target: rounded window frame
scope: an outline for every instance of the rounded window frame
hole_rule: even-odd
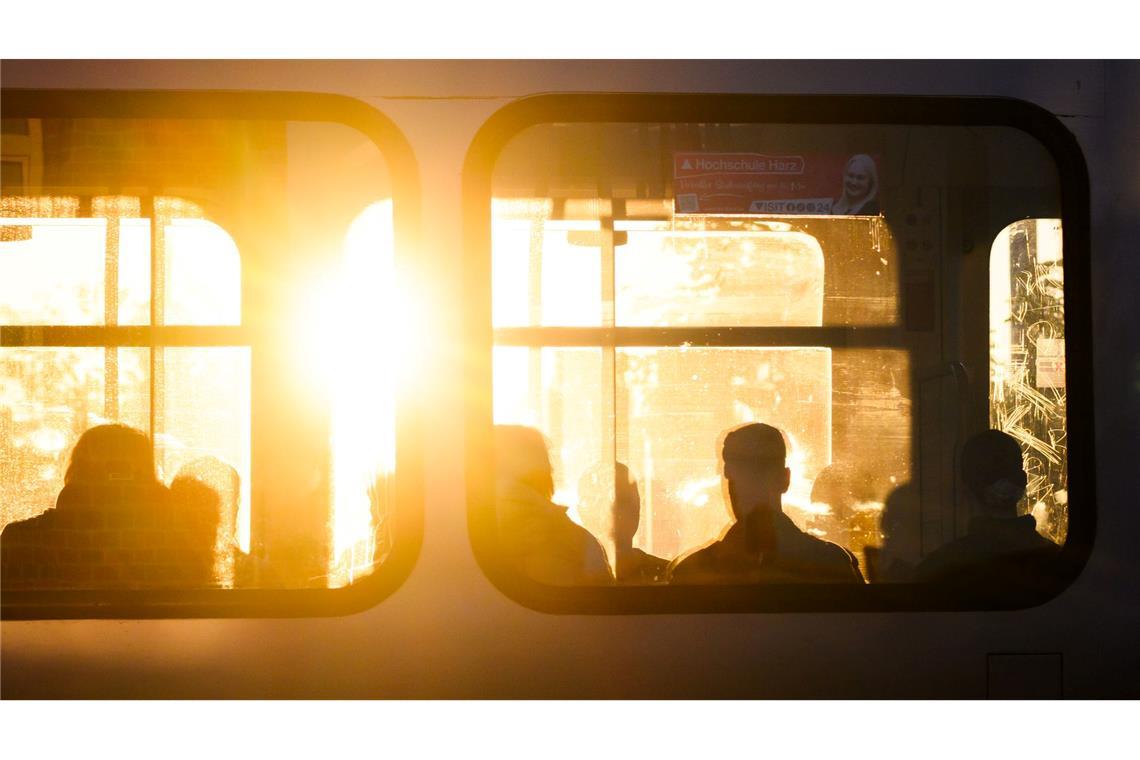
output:
[[[1076,138],[1051,112],[1028,102],[1010,98],[968,98],[901,96],[765,95],[655,93],[621,94],[552,93],[525,97],[501,107],[479,129],[467,153],[462,174],[464,251],[465,463],[469,539],[478,565],[493,585],[512,600],[537,611],[564,614],[620,614],[953,611],[1016,610],[1042,605],[1060,594],[1080,575],[1092,551],[1096,527],[1092,365],[1089,183],[1087,165]],[[1065,334],[1070,503],[1079,507],[1070,513],[1068,537],[1057,558],[1058,584],[1050,590],[982,600],[933,586],[910,583],[865,585],[861,587],[809,584],[792,586],[758,585],[559,587],[536,582],[507,566],[493,550],[497,543],[491,446],[492,414],[491,360],[493,343],[491,276],[492,175],[500,153],[514,137],[529,127],[550,123],[689,122],[828,125],[861,124],[967,127],[1010,127],[1026,133],[1045,147],[1058,170],[1062,227],[1065,231]]]
[[[0,620],[329,617],[353,614],[371,608],[395,592],[411,574],[422,546],[424,501],[420,416],[416,404],[398,404],[396,411],[396,523],[391,556],[371,574],[344,587],[318,589],[66,590],[5,591],[0,602]],[[419,170],[409,141],[391,119],[367,103],[347,96],[308,92],[230,91],[15,89],[0,90],[0,106],[7,118],[134,118],[268,120],[335,123],[352,128],[373,142],[386,161],[392,189],[394,243],[397,267],[408,257],[418,236],[420,216]]]

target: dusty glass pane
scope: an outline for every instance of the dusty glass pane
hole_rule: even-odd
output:
[[[548,203],[498,204],[493,229],[493,314],[495,326],[596,326],[610,323],[632,326],[732,326],[891,325],[899,320],[899,258],[889,227],[881,218],[821,218],[776,220],[758,215],[676,215],[669,221],[615,221],[611,247],[596,221],[552,220],[543,215]],[[613,271],[607,278],[605,260],[612,256]],[[608,292],[616,303],[605,300]]]
[[[789,514],[805,513],[810,505],[810,480],[831,458],[831,350],[826,348],[764,349],[680,349],[628,349],[618,353],[618,368],[627,400],[620,406],[626,417],[626,436],[618,436],[619,461],[627,457],[634,472],[643,473],[648,552],[671,558],[717,538],[731,521],[718,474],[718,439],[726,430],[746,422],[762,421],[783,430],[788,440],[788,466],[793,469],[792,483],[783,503]]]
[[[139,218],[140,198],[129,196],[97,196],[90,199],[89,218],[74,218],[79,212],[78,199],[66,196],[6,197],[0,200],[0,211],[5,229],[0,244],[0,322],[10,324],[81,325],[113,324],[138,325],[149,322],[150,270],[150,242],[147,221]],[[110,300],[104,298],[108,282],[113,283]]]
[[[0,348],[0,507],[0,528],[35,516],[53,508],[64,481],[72,448],[83,432],[96,425],[117,422],[146,430],[149,405],[148,370],[148,349],[52,348],[4,348]],[[113,378],[109,394],[107,378]]]
[[[520,347],[495,347],[494,352],[494,420],[496,424],[524,425],[540,429],[551,441],[551,462],[554,469],[554,501],[574,508],[578,498],[578,477],[591,466],[598,463],[603,452],[604,441],[612,428],[612,406],[607,415],[604,396],[603,358],[601,349],[531,349]]]
[[[788,225],[774,224],[767,229],[741,221],[738,229],[703,229],[699,221],[677,216],[672,224],[627,222],[616,226],[628,234],[627,243],[617,250],[615,265],[617,325],[677,326],[690,325],[726,326],[731,325],[818,325],[822,324],[824,269],[823,253],[814,237],[791,230]]]
[[[671,221],[615,221],[612,233],[604,234],[597,221],[548,219],[548,201],[497,203],[493,232],[493,314],[495,326],[595,326],[606,324],[637,326],[733,326],[890,325],[899,321],[899,260],[890,229],[881,218],[821,218],[777,220],[756,215],[675,215]],[[612,272],[607,275],[606,258],[612,259]]]
[[[219,581],[221,585],[252,585],[258,582],[251,556],[250,529],[250,352],[248,348],[220,347],[216,348],[168,348],[163,351],[162,409],[156,413],[156,427],[160,430],[155,447],[156,460],[166,482],[171,485],[179,478],[196,479],[216,494],[219,523],[218,535]]]
[[[599,225],[595,222],[543,221],[539,218],[536,222],[514,219],[498,219],[493,226],[493,299],[495,326],[551,325],[564,326],[595,326],[603,324],[601,254],[595,242]]]
[[[719,443],[727,429],[759,420],[779,428],[786,436],[791,483],[783,499],[783,510],[801,530],[851,550],[862,565],[865,546],[881,546],[880,519],[887,496],[909,480],[909,369],[904,352],[814,348],[709,348],[617,349],[608,360],[603,349],[536,349],[501,347],[495,349],[495,423],[533,426],[547,437],[554,478],[553,503],[567,507],[570,518],[590,531],[613,559],[609,506],[589,486],[591,474],[615,460],[627,465],[640,499],[640,523],[633,546],[668,561],[719,538],[733,523],[719,469]]]
[[[88,325],[104,323],[104,253],[107,234],[107,221],[98,219],[4,218],[5,228],[23,233],[20,240],[7,238],[0,242],[0,324]]]
[[[165,275],[166,289],[164,295],[165,323],[173,325],[236,325],[241,323],[241,264],[238,249],[229,234],[219,226],[206,220],[174,217],[164,227]]]
[[[1033,515],[1039,533],[1057,544],[1064,543],[1068,525],[1065,350],[1064,343],[1064,277],[1061,221],[1052,218],[1020,221],[1004,229],[993,244],[990,260],[990,426],[1012,435],[1023,448],[1025,470],[1028,476],[1024,500],[1019,504],[1019,513]]]
[[[120,220],[117,230],[118,238],[118,325],[145,325],[150,323],[151,257],[150,220],[129,218]]]

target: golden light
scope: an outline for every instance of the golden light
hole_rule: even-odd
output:
[[[413,295],[396,280],[391,200],[380,200],[365,208],[352,223],[345,238],[339,265],[318,281],[306,284],[306,299],[299,323],[300,355],[329,406],[332,461],[330,483],[332,550],[330,554],[329,585],[342,586],[369,572],[377,558],[374,534],[386,497],[380,491],[388,485],[395,470],[396,418],[395,401],[398,382],[416,355],[418,305]]]
[[[0,202],[4,228],[0,266],[0,323],[43,325],[151,325],[152,256],[161,260],[166,275],[156,284],[163,296],[155,324],[180,325],[241,324],[241,263],[236,244],[225,230],[206,219],[199,205],[174,197],[153,198],[153,219],[138,196],[106,195],[91,197],[89,218],[78,218],[79,200],[70,196],[4,197]],[[81,432],[96,425],[117,421],[150,433],[154,439],[157,471],[167,483],[183,466],[206,455],[232,464],[241,482],[232,526],[219,527],[219,545],[250,549],[250,418],[248,348],[183,346],[161,348],[162,377],[151,386],[151,349],[140,347],[57,348],[32,346],[6,348],[0,353],[6,377],[0,384],[0,407],[10,410],[15,424],[32,432],[25,436],[16,431],[7,444],[15,468],[31,467],[42,485],[20,499],[8,499],[4,519],[31,517],[54,503],[71,446]],[[150,430],[151,389],[165,410],[156,430]],[[36,465],[22,442],[52,462]],[[217,577],[224,586],[232,581],[232,572]]]
[[[556,488],[554,500],[577,515],[579,477],[610,455],[632,467],[639,481],[643,516],[635,544],[647,551],[669,557],[718,537],[732,519],[722,494],[716,454],[717,435],[735,424],[764,420],[789,431],[788,464],[794,475],[785,503],[791,513],[810,512],[812,479],[831,462],[831,349],[824,347],[621,347],[539,348],[496,346],[493,355],[494,422],[533,426],[548,436]],[[552,220],[550,199],[494,199],[493,204],[493,317],[495,326],[681,326],[762,325],[817,326],[822,324],[824,257],[816,238],[785,226],[747,218],[719,230],[720,221],[677,215],[670,221],[618,221],[613,224],[622,242],[606,252],[600,220]],[[613,301],[605,302],[605,256],[613,255]]]
[[[1058,543],[1063,543],[1067,534],[1066,395],[1063,294],[1063,236],[1059,219],[1027,219],[1012,224],[1001,231],[991,247],[989,279],[990,293],[990,426],[1008,433],[1021,444],[1028,476],[1025,508],[1036,520],[1039,533]]]

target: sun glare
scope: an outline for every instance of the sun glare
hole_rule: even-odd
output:
[[[328,400],[330,412],[330,441],[332,453],[330,586],[344,585],[369,572],[383,547],[377,547],[375,535],[390,506],[391,479],[395,469],[395,398],[398,379],[410,358],[415,316],[412,301],[395,280],[391,200],[380,200],[361,211],[347,232],[338,268],[325,274],[321,280],[307,285],[307,300],[300,326],[300,348],[311,377],[321,389],[319,396]]]

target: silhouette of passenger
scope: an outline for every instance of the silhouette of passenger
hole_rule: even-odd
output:
[[[171,500],[170,493],[156,478],[151,445],[146,435],[123,424],[91,427],[76,443],[55,508],[31,519],[8,526],[0,540],[0,575],[4,589],[185,588],[210,584],[217,516],[182,513]]]
[[[579,509],[585,523],[588,515],[601,516],[594,520],[600,527],[594,534],[607,537],[612,548],[611,554],[615,577],[618,583],[641,584],[664,582],[668,562],[634,547],[633,540],[639,528],[641,503],[637,482],[632,478],[628,466],[619,462],[594,466],[579,481],[579,492],[582,505]]]
[[[241,550],[238,535],[238,512],[241,488],[240,476],[235,468],[213,456],[207,456],[192,461],[182,466],[171,483],[170,490],[181,510],[187,516],[196,515],[199,520],[211,520],[218,525],[214,542],[215,572],[222,585],[248,586],[254,583],[250,557]]]
[[[869,580],[873,582],[906,582],[912,580],[915,569],[913,562],[908,560],[912,555],[908,545],[914,545],[913,553],[917,555],[916,543],[906,531],[907,514],[916,514],[917,490],[913,483],[909,482],[897,487],[886,499],[880,520],[882,543],[880,547],[868,546],[863,549],[867,560]]]
[[[824,526],[827,537],[846,544],[849,536],[849,522],[857,499],[853,487],[853,476],[849,469],[834,464],[823,468],[813,481],[811,495],[811,502],[826,504],[830,509],[830,513],[816,521]]]
[[[670,575],[671,582],[688,584],[735,583],[863,583],[855,557],[838,546],[802,532],[782,511],[782,495],[790,486],[790,471],[785,467],[786,445],[780,431],[766,424],[752,423],[730,430],[724,438],[722,453],[723,475],[727,485],[729,501],[736,520],[721,540],[674,562]]]
[[[535,580],[554,585],[586,585],[609,584],[612,579],[603,549],[591,533],[569,519],[565,508],[552,502],[554,488],[552,470],[545,440],[536,429],[519,426],[495,426],[494,445],[496,465],[497,509],[501,548],[505,558],[522,572]]]
[[[1017,507],[1025,492],[1027,477],[1022,464],[1022,453],[1018,442],[1007,434],[997,430],[986,430],[970,438],[963,447],[960,460],[960,472],[974,503],[974,513],[966,535],[943,546],[924,559],[916,569],[916,581],[954,586],[978,595],[1010,587],[1050,589],[1053,585],[1050,570],[1059,547],[1037,533],[1035,519],[1030,515],[1018,516]]]
[[[149,438],[141,432],[122,424],[108,424],[90,428],[82,434],[73,448],[69,465],[64,478],[65,487],[77,484],[98,484],[122,482],[136,484],[158,485]]]

